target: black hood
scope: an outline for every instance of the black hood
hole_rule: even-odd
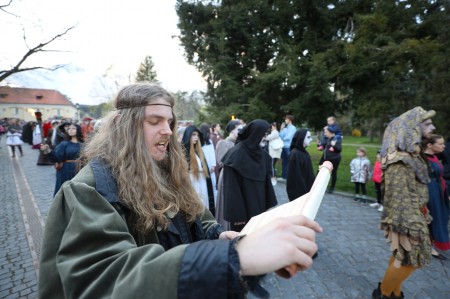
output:
[[[304,140],[306,136],[306,135],[309,130],[305,129],[300,129],[296,131],[291,142],[290,149],[291,150],[293,150],[295,148],[301,151],[305,152],[306,150],[303,144],[304,144]]]

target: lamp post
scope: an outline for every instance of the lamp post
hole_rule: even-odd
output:
[[[76,102],[75,106],[77,110],[77,122],[78,124],[80,119],[79,108],[79,104],[77,103]]]

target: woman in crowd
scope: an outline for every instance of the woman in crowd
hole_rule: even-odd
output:
[[[18,123],[19,122],[15,119],[11,119],[9,125],[7,129],[7,138],[6,143],[11,149],[13,159],[15,156],[15,147],[17,146],[19,150],[20,154],[20,156],[23,156],[23,152],[22,147],[23,142],[21,138],[22,136],[22,129]]]
[[[288,165],[288,176],[286,186],[287,193],[290,201],[294,200],[303,195],[309,192],[315,180],[315,176],[313,171],[312,162],[309,154],[306,150],[312,140],[310,131],[306,129],[298,129],[292,140],[290,149],[291,151],[290,159]]]
[[[272,184],[275,185],[277,181],[276,180],[276,170],[275,165],[277,161],[281,158],[281,154],[283,146],[283,141],[280,137],[279,133],[277,129],[277,125],[275,122],[271,124],[271,132],[266,138],[269,143],[269,154],[272,158]]]
[[[436,155],[443,152],[445,147],[443,136],[432,134],[422,142],[426,159],[427,159],[429,167],[429,173],[431,181],[428,183],[429,199],[427,207],[432,217],[432,221],[429,226],[434,248],[432,250],[432,255],[437,258],[442,259],[447,259],[443,255],[437,252],[436,248],[440,250],[449,250],[450,246],[448,226],[450,212],[448,191],[446,188],[446,183],[443,177],[443,166],[439,161]]]
[[[217,192],[217,181],[215,169],[216,167],[216,157],[214,145],[210,139],[210,133],[211,129],[209,125],[205,123],[200,126],[200,131],[203,136],[203,140],[204,142],[202,146],[203,153],[204,153],[207,164],[209,166],[209,170],[213,191],[214,197],[214,201],[216,204]]]
[[[61,186],[64,182],[72,179],[76,175],[78,168],[79,158],[81,150],[81,145],[84,141],[83,139],[81,127],[75,124],[70,124],[67,131],[68,138],[69,139],[58,144],[54,151],[51,150],[48,144],[41,145],[40,149],[51,161],[58,164],[56,175],[56,181],[54,195],[58,192]]]
[[[202,149],[203,140],[203,136],[199,130],[195,126],[191,125],[186,128],[182,140],[182,144],[185,150],[186,156],[188,162],[191,181],[194,188],[205,207],[209,209],[214,216],[215,212],[215,207],[213,189],[208,164]]]

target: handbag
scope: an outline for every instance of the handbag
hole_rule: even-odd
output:
[[[283,148],[284,144],[281,138],[277,137],[279,138],[273,139],[275,140],[270,141],[270,146],[274,149],[276,150],[281,149]]]

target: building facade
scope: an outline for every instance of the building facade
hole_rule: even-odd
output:
[[[16,118],[27,121],[36,121],[35,112],[41,112],[43,120],[56,118],[58,119],[65,118],[78,119],[78,112],[76,107],[66,96],[55,90],[42,89],[22,88],[4,86],[0,86],[0,118]]]

